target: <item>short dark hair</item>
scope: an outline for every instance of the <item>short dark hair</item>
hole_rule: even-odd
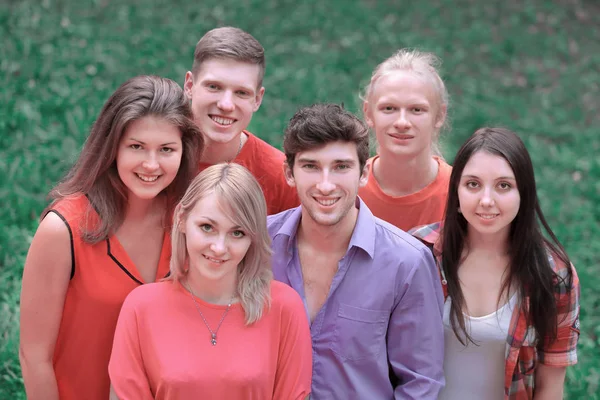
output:
[[[354,115],[338,104],[314,104],[314,105],[302,108],[296,112],[290,120],[285,132],[283,145],[288,167],[293,168],[296,154],[300,152],[325,146],[330,143],[338,141],[355,143],[361,170],[362,171],[369,156],[369,131],[367,125]]]
[[[208,31],[198,42],[195,49],[192,70],[193,75],[196,76],[203,62],[213,58],[228,59],[251,64],[259,66],[258,87],[261,87],[265,71],[265,58],[264,49],[260,43],[250,34],[238,28],[232,27],[220,27]]]

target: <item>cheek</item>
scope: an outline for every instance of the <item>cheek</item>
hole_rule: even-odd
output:
[[[250,238],[242,240],[241,240],[237,243],[235,247],[237,255],[241,259],[243,259],[246,255],[248,251],[251,244],[251,242]]]

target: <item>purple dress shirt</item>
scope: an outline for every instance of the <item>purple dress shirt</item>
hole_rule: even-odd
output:
[[[361,199],[357,199],[358,217],[347,252],[339,262],[327,299],[311,324],[313,352],[313,375],[311,399],[363,399],[367,400],[390,399],[437,399],[438,393],[444,384],[443,368],[444,336],[442,320],[443,297],[438,273],[430,250],[410,235],[373,215]],[[268,217],[268,229],[273,242],[273,270],[275,279],[291,286],[300,294],[306,304],[302,272],[296,245],[296,233],[301,217],[301,206]]]

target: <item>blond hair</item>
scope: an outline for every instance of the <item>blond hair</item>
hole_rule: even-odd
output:
[[[433,85],[434,91],[437,97],[438,113],[442,110],[442,107],[448,108],[449,100],[449,95],[445,85],[438,71],[441,61],[435,54],[427,52],[423,52],[413,49],[401,49],[376,67],[369,82],[366,86],[362,95],[360,96],[361,100],[368,102],[368,100],[373,93],[376,82],[382,77],[396,71],[409,71],[427,80]],[[435,154],[441,154],[439,147],[439,133],[437,131],[432,143],[432,148]],[[450,129],[448,115],[443,116],[438,114],[438,118],[444,118],[442,129]]]
[[[180,202],[176,207],[172,232],[172,253],[169,279],[180,282],[187,274],[186,266],[189,258],[187,251],[186,237],[179,227],[185,222],[191,211],[199,200],[213,193],[217,195],[219,204],[223,209],[229,211],[231,220],[238,225],[251,238],[251,244],[245,256],[238,266],[237,275],[237,289],[241,304],[244,310],[246,323],[251,324],[261,319],[265,306],[270,306],[270,284],[272,279],[271,260],[271,241],[266,227],[267,206],[261,187],[249,171],[240,165],[233,163],[220,163],[207,168],[194,179]]]

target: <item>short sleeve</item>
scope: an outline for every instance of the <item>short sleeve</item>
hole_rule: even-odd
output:
[[[297,293],[291,287],[285,287],[285,294],[281,296],[283,301],[281,315],[281,333],[278,362],[276,372],[273,399],[282,400],[297,400],[304,399],[310,394],[312,375],[312,345],[308,320],[302,301]]]
[[[577,363],[577,346],[579,335],[580,287],[578,276],[573,265],[569,265],[572,272],[572,279],[569,287],[568,281],[564,280],[558,285],[557,304],[557,320],[558,324],[556,340],[546,345],[543,349],[538,352],[538,358],[540,362],[546,365],[559,367],[573,365]],[[567,275],[567,267],[563,267],[557,271],[559,276],[564,279]]]
[[[109,364],[109,374],[112,387],[120,400],[150,400],[155,398],[151,392],[142,357],[139,337],[138,318],[134,296],[136,291],[134,290],[125,300],[118,319],[111,356]]]

